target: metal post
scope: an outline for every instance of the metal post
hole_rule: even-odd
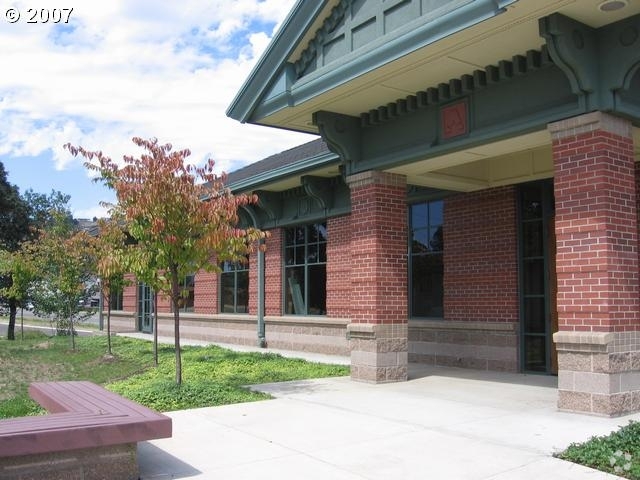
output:
[[[257,264],[258,272],[258,304],[257,308],[258,320],[258,345],[261,349],[266,347],[266,341],[264,312],[265,292],[265,254],[263,250],[264,246],[264,238],[260,242],[258,252],[258,266]]]
[[[104,317],[103,313],[104,303],[104,294],[101,281],[99,278],[98,282],[99,290],[99,306],[98,304],[99,311],[99,330],[102,331],[104,330]]]

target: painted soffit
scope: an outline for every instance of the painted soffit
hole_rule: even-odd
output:
[[[337,84],[348,82],[355,77],[378,68],[386,63],[501,13],[517,0],[344,0],[302,1],[296,3],[291,12],[227,110],[227,115],[242,122],[261,123],[261,109],[276,97],[280,108],[292,106],[288,100],[283,100],[293,83],[304,83],[308,85],[318,85],[314,77],[325,77],[328,85],[320,85],[320,90],[326,90]],[[335,35],[334,30],[344,31],[346,22],[350,30],[345,32],[349,45],[339,47],[324,45],[327,36]],[[331,58],[312,72],[311,76],[304,74],[319,56]],[[306,96],[313,97],[318,93],[313,86]],[[414,21],[407,22],[408,11],[413,12]],[[301,130],[291,125],[281,125],[294,130]],[[315,131],[307,126],[304,131]]]
[[[318,133],[311,117],[315,111],[324,110],[357,117],[362,113],[405,97],[430,86],[434,86],[530,50],[540,50],[546,41],[539,36],[538,19],[558,12],[594,28],[640,13],[640,2],[629,2],[625,8],[617,12],[603,12],[597,9],[602,0],[520,0],[500,1],[478,0],[337,0],[312,2],[303,0],[298,2],[263,56],[227,111],[229,116],[241,121],[312,133]],[[388,33],[384,33],[352,52],[346,52],[324,65],[307,68],[322,44],[333,41],[338,32],[345,31],[345,16],[356,7],[352,28],[356,28],[357,12],[370,11],[380,18],[385,11],[416,4],[422,8],[422,16]],[[441,12],[434,18],[428,14]]]
[[[389,169],[387,171],[407,176],[407,184],[436,189],[463,192],[467,192],[549,178],[553,178],[554,172],[550,135],[546,129],[489,143]],[[640,128],[634,126],[633,131],[635,161],[640,163]]]

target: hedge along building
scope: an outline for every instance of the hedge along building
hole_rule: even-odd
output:
[[[230,185],[235,191],[258,193],[260,204],[244,211],[245,220],[270,231],[266,253],[253,255],[247,268],[227,264],[221,277],[200,273],[195,276],[193,313],[183,319],[183,333],[213,340],[255,343],[256,327],[269,346],[351,354],[353,379],[380,382],[407,380],[408,361],[506,371],[558,373],[560,409],[613,415],[640,409],[640,305],[638,230],[640,131],[640,3],[624,1],[472,0],[332,0],[297,3],[226,113],[242,122],[320,134],[323,139],[288,151],[231,174]],[[145,296],[125,293],[125,310],[134,310]]]

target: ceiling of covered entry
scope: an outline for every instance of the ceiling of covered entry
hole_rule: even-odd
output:
[[[433,158],[388,170],[394,173],[406,175],[408,184],[455,191],[471,191],[553,177],[553,165],[550,134],[545,130]],[[640,128],[633,128],[635,161],[640,161]]]

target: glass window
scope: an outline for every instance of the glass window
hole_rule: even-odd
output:
[[[123,292],[121,291],[113,291],[115,292],[111,292],[109,301],[110,303],[110,309],[113,310],[123,310]]]
[[[249,285],[249,267],[248,258],[243,262],[235,262],[225,261],[220,265],[222,270],[221,277],[220,311],[223,313],[248,313]]]
[[[326,315],[326,254],[327,234],[326,223],[309,225],[285,229],[284,262],[285,286],[285,313],[299,315]]]
[[[181,284],[182,292],[182,297],[180,301],[180,312],[194,312],[195,286],[195,275],[191,274],[186,276]]]
[[[410,206],[410,250],[409,261],[410,307],[412,317],[443,317],[443,231],[443,200],[415,204]]]

